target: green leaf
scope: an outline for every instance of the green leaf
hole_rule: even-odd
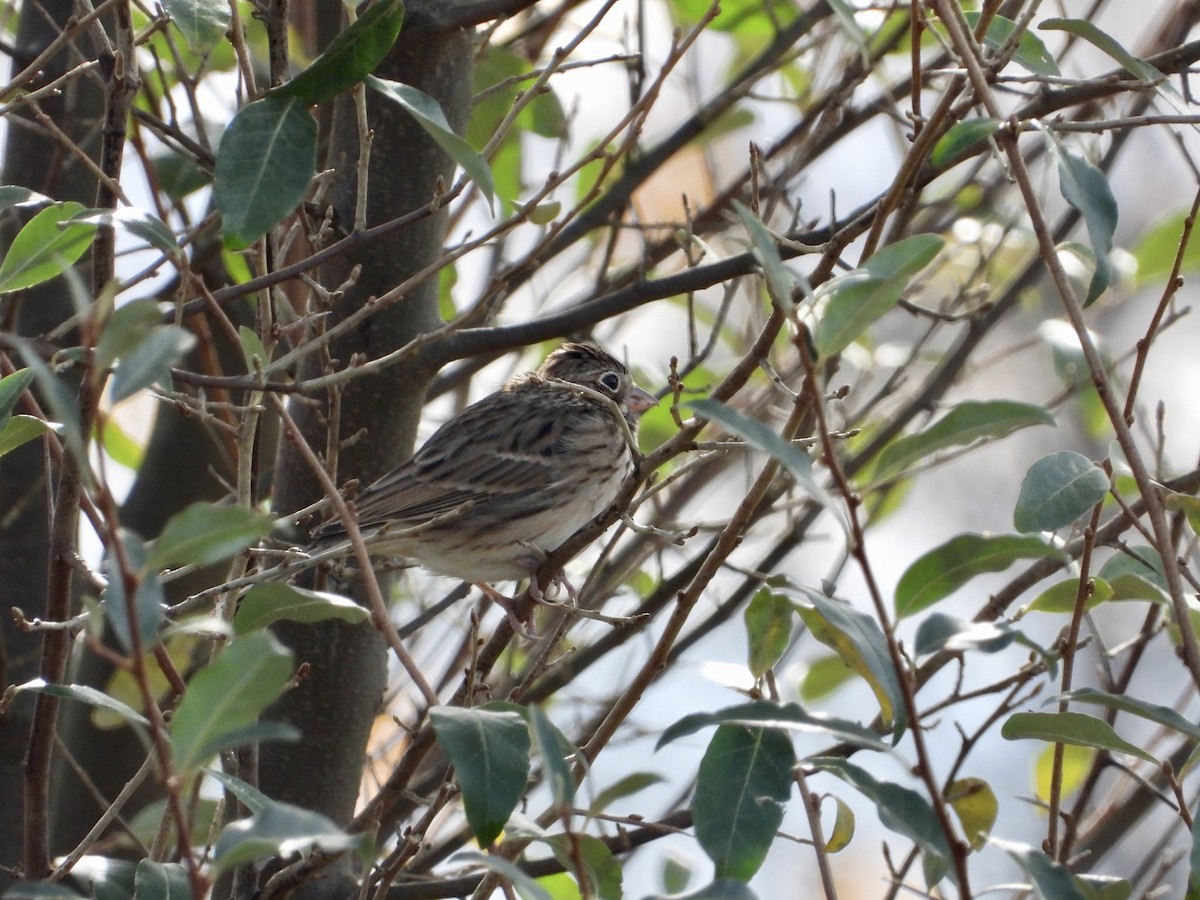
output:
[[[809,711],[796,702],[781,703],[776,701],[759,700],[724,708],[713,712],[698,713],[685,716],[668,727],[660,736],[656,744],[656,750],[676,740],[711,726],[736,725],[752,728],[764,727],[776,730],[787,729],[823,734],[857,746],[882,751],[891,749],[875,732],[858,722],[834,717],[824,713]]]
[[[191,564],[205,565],[225,559],[252,545],[255,541],[269,533],[274,524],[272,518],[254,510],[242,507],[196,502],[170,518],[156,542],[147,565],[152,569]]]
[[[1172,272],[1182,239],[1188,212],[1176,209],[1140,233],[1131,251],[1137,263],[1134,284],[1139,287],[1162,282]],[[1190,239],[1184,251],[1180,268],[1180,272],[1192,272],[1200,270],[1200,235]]]
[[[562,209],[562,204],[558,201],[539,203],[531,208],[522,206],[520,210],[533,225],[548,225],[559,215]]]
[[[805,590],[808,603],[798,605],[798,612],[815,638],[838,653],[848,666],[867,682],[878,702],[883,723],[893,731],[893,741],[898,741],[905,731],[907,718],[902,689],[888,652],[886,640],[879,626],[873,618],[843,603],[827,598],[815,591]]]
[[[763,272],[771,299],[785,312],[794,307],[794,292],[799,280],[795,275],[784,266],[776,240],[763,223],[750,209],[735,200],[732,206],[745,226],[751,241],[752,251]],[[811,295],[813,291],[809,287],[804,293]]]
[[[971,652],[990,653],[1000,652],[1015,643],[1025,646],[1041,658],[1052,679],[1057,671],[1058,656],[1040,646],[1019,629],[1005,622],[976,622],[963,620],[938,612],[933,612],[924,618],[918,628],[914,643],[914,654],[919,657],[942,651],[957,653]]]
[[[96,230],[96,226],[70,221],[85,208],[74,201],[54,204],[40,211],[24,226],[12,241],[0,266],[0,293],[21,290],[51,279],[63,272],[75,263],[90,247]]]
[[[561,813],[571,808],[576,793],[576,783],[567,757],[580,759],[578,751],[553,723],[540,707],[530,706],[527,711],[529,729],[543,763],[543,777],[550,786],[556,809]]]
[[[233,775],[226,773],[217,767],[213,767],[206,774],[212,777],[219,782],[232,794],[253,814],[263,811],[272,801],[258,789]]]
[[[576,874],[581,861],[590,889],[586,896],[597,897],[601,900],[621,900],[623,875],[621,866],[605,843],[595,836],[584,834],[553,835],[537,839],[548,846],[565,870]]]
[[[769,427],[742,414],[713,399],[707,398],[687,402],[689,406],[701,416],[720,425],[728,431],[740,437],[752,446],[767,453],[784,465],[795,482],[834,516],[845,532],[849,529],[838,503],[813,477],[811,459],[804,450],[786,441]]]
[[[892,782],[880,781],[864,769],[842,758],[819,757],[808,760],[817,768],[835,775],[855,787],[877,808],[882,824],[887,828],[914,841],[926,857],[927,873],[932,873],[931,886],[947,874],[954,877],[949,864],[952,856],[947,839],[929,801],[918,792]]]
[[[920,612],[945,598],[979,574],[1004,571],[1017,560],[1050,557],[1066,563],[1068,559],[1062,550],[1054,547],[1036,535],[1017,535],[1007,534],[991,535],[964,532],[921,556],[908,567],[897,584],[894,603],[897,617],[903,618]]]
[[[252,375],[256,374],[270,362],[270,357],[261,339],[257,333],[243,324],[238,330],[240,342],[248,373]]]
[[[85,448],[84,434],[80,426],[76,398],[63,379],[55,374],[37,352],[23,339],[10,334],[7,339],[15,345],[28,369],[33,371],[41,394],[44,406],[57,422],[56,432],[60,433],[66,446],[78,461],[85,477],[90,475],[90,466]]]
[[[241,741],[239,732],[255,723],[260,713],[282,693],[293,673],[292,653],[268,632],[260,631],[235,639],[209,663],[193,676],[171,722],[171,739],[176,770],[186,775],[196,772],[216,753]]]
[[[158,325],[135,347],[121,358],[111,385],[111,400],[115,404],[156,383],[169,382],[170,368],[182,358],[195,344],[195,336],[181,327],[173,325]]]
[[[71,869],[71,878],[73,882],[83,888],[88,896],[96,900],[132,900],[135,888],[136,864],[130,861],[92,854],[86,854]]]
[[[1106,290],[1111,277],[1109,259],[1118,218],[1117,202],[1104,173],[1090,162],[1078,151],[1064,144],[1049,130],[1043,130],[1047,143],[1058,163],[1060,192],[1065,200],[1084,217],[1095,262],[1095,269],[1084,304],[1086,308]]]
[[[1081,713],[1063,712],[1059,713],[1014,713],[1003,725],[1001,733],[1004,738],[1010,740],[1031,739],[1087,747],[1132,755],[1156,765],[1157,761],[1142,749],[1120,738],[1109,724],[1101,719]]]
[[[365,837],[360,834],[348,835],[331,820],[321,814],[292,805],[272,800],[252,817],[231,823],[222,832],[217,841],[214,852],[217,868],[224,871],[269,856],[278,856],[285,859],[296,854],[306,855],[314,850],[336,853],[361,846]]]
[[[1169,707],[1150,703],[1124,694],[1115,694],[1085,687],[1066,692],[1053,699],[1096,704],[1115,710],[1126,712],[1163,726],[1200,742],[1200,726]]]
[[[835,803],[835,821],[826,842],[825,849],[826,853],[836,853],[848,846],[854,835],[856,822],[852,808],[840,798],[830,795],[825,795]]]
[[[987,842],[998,813],[998,802],[995,794],[987,782],[977,778],[962,778],[951,783],[946,792],[946,799],[958,818],[971,849],[978,852]]]
[[[662,783],[666,780],[661,776],[647,772],[634,772],[620,778],[610,786],[598,792],[589,805],[588,809],[590,813],[603,812],[614,802],[637,793],[653,785]]]
[[[757,872],[770,848],[783,817],[783,803],[789,798],[793,782],[792,771],[796,761],[791,741],[784,735],[772,729],[721,725],[714,735],[700,763],[693,806],[696,839],[715,865],[715,875],[747,881]]]
[[[1062,580],[1042,591],[1028,607],[1030,611],[1071,614],[1074,610],[1079,590],[1079,579],[1075,577]],[[1090,580],[1088,597],[1085,602],[1085,612],[1115,597],[1113,589],[1103,578],[1097,577]]]
[[[953,125],[936,142],[930,156],[931,163],[937,168],[944,168],[978,144],[990,138],[999,127],[999,120],[986,117],[979,117],[958,122]]]
[[[1022,33],[1015,53],[1012,58],[1014,62],[1033,74],[1048,77],[1061,77],[1061,72],[1056,62],[1041,39],[1027,30]],[[1017,24],[1013,20],[997,15],[992,18],[983,42],[990,50],[997,51],[1007,43]],[[978,12],[971,11],[963,13],[973,30],[977,30],[980,17]]]
[[[244,249],[297,207],[302,200],[314,172],[316,156],[317,125],[303,101],[295,97],[268,97],[245,106],[238,112],[224,134],[217,155],[215,168],[214,199],[221,213],[225,245],[231,249]]]
[[[1165,499],[1165,508],[1171,512],[1182,512],[1187,520],[1190,527],[1195,534],[1200,534],[1200,497],[1192,496],[1176,492],[1167,492]]]
[[[21,396],[34,380],[34,372],[26,367],[14,372],[10,375],[0,379],[0,425],[6,423],[11,416]]]
[[[240,599],[233,623],[236,634],[245,634],[265,627],[277,621],[284,620],[308,623],[330,619],[356,624],[369,620],[370,615],[368,611],[350,599],[335,594],[310,590],[280,582],[271,582],[252,586]]]
[[[95,437],[102,443],[105,453],[116,462],[134,471],[140,468],[144,455],[144,450],[120,425],[113,417],[109,416],[97,421],[94,430]]]
[[[399,34],[404,18],[404,6],[401,0],[378,0],[332,40],[322,54],[294,78],[269,92],[269,96],[299,98],[306,107],[325,102],[362,81],[383,61]]]
[[[30,691],[84,703],[110,712],[133,724],[148,727],[149,721],[130,706],[88,685],[72,684],[50,684],[40,677],[14,687],[13,692]]]
[[[709,29],[730,33],[740,40],[761,48],[763,40],[773,39],[779,29],[794,20],[797,15],[797,5],[789,0],[723,0],[716,16],[708,25]],[[670,0],[670,7],[674,21],[695,24],[708,13],[712,4],[706,0]]]
[[[899,301],[910,280],[933,261],[946,242],[940,235],[923,234],[909,237],[880,250],[861,267],[830,280],[816,290],[816,300],[825,302],[816,331],[815,340],[819,355],[825,357],[839,353],[861,336],[866,329]]]
[[[107,369],[118,359],[132,352],[162,322],[162,313],[156,300],[142,299],[127,303],[115,310],[105,323],[96,346],[95,363],[98,369]]]
[[[809,703],[825,698],[854,678],[855,673],[840,656],[833,654],[825,654],[806,661],[806,667],[800,684],[799,693],[801,700]]]
[[[1067,744],[1062,746],[1060,793],[1060,798],[1067,798],[1083,785],[1093,766],[1098,752],[1092,748]],[[1055,744],[1048,742],[1037,756],[1035,763],[1035,796],[1044,804],[1049,805],[1055,764]]]
[[[23,186],[11,185],[2,185],[0,189],[0,210],[6,209],[10,207],[43,206],[53,202],[51,198]]]
[[[1055,420],[1044,408],[1036,405],[1003,400],[997,401],[968,401],[955,406],[935,423],[921,432],[903,437],[886,446],[880,454],[876,468],[877,477],[883,477],[903,470],[914,463],[940,451],[969,445],[977,441],[1002,438],[1019,429],[1039,425],[1055,425]]]
[[[1128,900],[1133,894],[1132,886],[1128,880],[1115,876],[1092,874],[1073,874],[1072,878],[1087,900]]]
[[[436,707],[430,710],[430,718],[439,742],[454,765],[456,777],[462,791],[466,817],[480,845],[487,848],[498,837],[524,791],[530,770],[530,735],[525,722],[519,714],[506,710],[493,710],[484,706],[475,708]]]
[[[455,163],[459,165],[476,184],[488,201],[490,209],[493,205],[495,190],[491,172],[485,160],[462,138],[453,131],[435,99],[413,87],[401,83],[368,76],[365,83],[405,109]]]
[[[1145,589],[1151,587],[1163,592],[1168,591],[1160,557],[1155,549],[1146,545],[1125,546],[1125,552],[1115,553],[1101,567],[1098,576],[1108,581],[1114,591],[1114,599],[1160,599],[1161,595]],[[1142,586],[1138,587],[1136,582],[1140,582]]]
[[[464,137],[473,147],[481,149],[489,142],[504,119],[511,110],[521,90],[530,88],[534,80],[533,68],[526,59],[504,47],[489,43],[476,60],[473,72],[473,89],[478,99],[473,105]],[[518,115],[516,121],[518,129],[511,130],[504,140],[504,145],[518,138],[520,130],[527,130],[545,138],[563,138],[566,133],[566,116],[561,104],[553,91],[547,90],[531,100]]]
[[[747,607],[744,615],[749,645],[749,669],[756,679],[761,677],[779,661],[788,645],[794,616],[793,605],[789,598],[764,586],[756,593]]]
[[[211,172],[206,170],[191,156],[169,149],[165,149],[151,155],[150,164],[157,177],[159,186],[169,199],[179,201],[201,189],[211,185]]]
[[[122,530],[120,536],[122,547],[128,564],[138,578],[133,602],[137,619],[138,648],[144,653],[152,649],[159,629],[165,618],[165,593],[156,572],[144,569],[148,555],[144,542],[133,532]],[[126,653],[133,653],[135,648],[124,581],[115,553],[110,553],[105,562],[108,584],[102,595],[106,618]]]
[[[88,210],[74,217],[72,221],[98,226],[102,225],[120,228],[170,257],[175,258],[182,254],[182,249],[169,227],[157,216],[146,210],[129,207],[122,207],[114,210]]]
[[[0,429],[0,457],[29,441],[58,430],[55,425],[31,416],[20,415],[9,418]]]
[[[180,863],[163,863],[148,859],[142,859],[138,862],[135,877],[135,895],[138,900],[191,900],[192,894],[190,880],[186,867]]]
[[[972,650],[988,653],[999,652],[1012,644],[1019,634],[1016,630],[1001,622],[974,622],[962,620],[937,611],[924,618],[918,628],[914,641],[914,652],[918,657],[945,650],[956,652]]]
[[[230,26],[231,14],[229,4],[220,0],[163,0],[163,7],[170,16],[176,26],[184,36],[191,52],[198,55],[205,54],[216,46],[224,37]]]
[[[1041,458],[1032,465],[1024,477],[1014,511],[1014,525],[1022,533],[1053,531],[1071,524],[1082,515],[1088,512],[1105,497],[1109,489],[1109,476],[1081,454],[1071,451],[1060,451]]]
[[[659,883],[668,894],[681,894],[691,882],[695,873],[692,860],[684,857],[680,854],[664,853],[661,860],[658,879]]]
[[[1040,850],[1018,843],[992,838],[991,842],[1007,852],[1018,864],[1030,879],[1036,896],[1042,900],[1087,900],[1084,894],[1080,892],[1069,870]]]
[[[1152,65],[1131,53],[1117,41],[1090,21],[1079,19],[1049,18],[1038,24],[1039,30],[1054,31],[1063,31],[1080,37],[1097,47],[1115,60],[1134,76],[1147,81],[1157,82],[1165,79],[1164,74]]]

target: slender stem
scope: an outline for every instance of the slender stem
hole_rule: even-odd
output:
[[[1077,647],[1082,619],[1091,595],[1090,575],[1092,554],[1103,505],[1097,503],[1092,512],[1090,521],[1083,535],[1084,541],[1074,608],[1068,631],[1063,643],[1061,689],[1064,694],[1071,689]],[[1059,852],[1058,823],[1061,800],[1064,748],[1062,742],[1056,742],[1054,748],[1049,803],[1047,842],[1047,853],[1065,863]],[[1060,700],[1058,706],[1059,712],[1064,713],[1069,710],[1069,700]]]
[[[918,762],[915,773],[924,782],[933,808],[952,856],[948,862],[954,866],[958,888],[962,897],[971,897],[967,860],[968,848],[958,837],[942,789],[935,776],[932,758],[925,741],[924,729],[916,700],[913,674],[901,650],[885,603],[866,550],[865,538],[858,512],[860,502],[846,476],[825,418],[821,384],[805,335],[793,339],[808,375],[806,381],[816,419],[816,432],[823,440],[823,457],[844,500],[851,532],[849,551],[857,563],[866,584],[880,628],[885,638],[890,660],[899,685]]]

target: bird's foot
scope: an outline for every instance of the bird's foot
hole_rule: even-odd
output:
[[[577,606],[578,594],[576,589],[563,572],[558,572],[552,579],[544,592],[538,585],[536,577],[531,577],[530,586],[530,595],[539,604],[554,607],[568,607],[573,608]],[[568,597],[566,601],[558,600],[564,589]]]
[[[509,624],[513,629],[515,633],[529,640],[536,640],[537,636],[532,627],[532,607],[518,611],[515,599],[507,596],[488,584],[481,582],[475,582],[475,586],[479,588],[484,595],[503,609]]]

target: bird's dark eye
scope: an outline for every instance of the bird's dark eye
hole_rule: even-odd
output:
[[[600,377],[599,381],[602,387],[611,392],[616,392],[620,386],[620,379],[618,375],[610,372],[605,374]]]

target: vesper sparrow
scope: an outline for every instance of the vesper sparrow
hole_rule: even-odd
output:
[[[633,469],[638,416],[658,401],[634,384],[626,366],[592,343],[568,343],[553,351],[538,370],[513,377],[498,391],[469,406],[442,425],[412,458],[362,491],[355,502],[359,524],[372,555],[408,557],[433,572],[475,583],[495,600],[507,601],[486,583],[528,577],[548,554],[605,509]],[[317,527],[313,537],[323,544],[346,537],[341,522],[334,520]]]

